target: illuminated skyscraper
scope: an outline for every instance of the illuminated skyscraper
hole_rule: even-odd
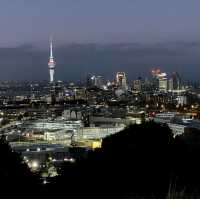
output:
[[[133,81],[133,90],[139,92],[141,92],[142,88],[142,82],[141,78],[137,78],[139,79]]]
[[[161,72],[161,70],[159,69],[154,69],[150,72],[152,73],[153,80],[152,78],[153,87],[154,89],[162,92],[166,92],[168,89],[168,83],[167,74],[165,72]]]
[[[167,75],[166,73],[160,73],[159,75],[158,73],[159,87],[159,91],[163,91],[166,92],[168,88],[168,84]]]
[[[125,72],[117,72],[116,76],[116,80],[117,86],[123,89],[123,90],[127,90],[128,88],[127,84],[127,80]]]
[[[53,83],[54,81],[55,66],[56,65],[53,57],[53,48],[52,39],[50,39],[50,56],[48,64],[49,68],[50,76],[50,83]]]
[[[159,90],[159,80],[158,76],[161,72],[162,71],[158,68],[156,68],[151,71],[152,77],[152,90],[157,91]]]

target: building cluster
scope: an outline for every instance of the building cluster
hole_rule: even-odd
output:
[[[167,73],[159,71],[161,70],[159,69],[153,69],[151,73],[152,76],[150,80],[147,80],[147,79],[143,81],[141,77],[140,77],[136,80],[133,81],[133,90],[140,92],[150,90],[156,92],[164,92],[162,93],[171,92],[175,92],[184,90],[184,86],[180,76],[177,72],[172,73],[171,76],[168,77]]]
[[[107,81],[101,76],[91,75],[87,77],[87,87],[96,87],[102,89],[108,89],[112,87],[114,87],[123,92],[123,93],[129,90],[132,90],[136,92],[146,92],[144,91],[160,92],[164,93],[181,91],[185,90],[182,80],[180,76],[177,72],[173,72],[169,77],[166,72],[161,72],[160,69],[155,69],[151,71],[151,77],[148,79],[142,79],[144,78],[140,77],[137,79],[132,81],[132,83],[127,81],[127,76],[125,72],[117,72],[116,74],[116,78],[112,81],[107,80]]]
[[[185,83],[177,72],[175,72],[169,75],[159,69],[153,69],[148,78],[140,77],[134,80],[128,80],[126,72],[116,72],[112,80],[107,80],[101,75],[92,74],[87,76],[86,82],[82,84],[56,81],[55,76],[55,63],[53,55],[53,46],[51,40],[50,45],[50,56],[48,65],[49,69],[50,81],[32,82],[9,82],[11,81],[0,82],[0,133],[6,135],[6,137],[15,151],[21,152],[27,162],[32,168],[42,169],[50,159],[53,165],[59,165],[59,162],[68,161],[73,163],[76,159],[86,155],[88,151],[101,146],[102,139],[123,130],[127,126],[133,124],[139,124],[145,121],[153,120],[156,122],[168,124],[175,136],[200,128],[199,120],[200,116],[200,85],[196,84],[189,84]],[[52,175],[56,174],[54,168]]]

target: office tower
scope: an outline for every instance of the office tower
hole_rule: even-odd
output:
[[[125,72],[117,72],[116,77],[116,82],[117,86],[121,88],[123,90],[127,90],[128,88],[127,84],[127,80]]]
[[[105,84],[105,81],[103,77],[101,76],[96,76],[95,81],[95,86],[99,88],[104,88]]]
[[[160,69],[154,69],[151,71],[152,75],[152,82],[154,89],[162,92],[166,92],[168,89],[168,83],[167,74],[163,72],[162,73]]]
[[[139,79],[133,81],[133,90],[139,92],[141,92],[142,88],[142,82],[141,78],[137,78]]]
[[[158,75],[161,73],[160,69],[154,69],[151,71],[152,77],[152,82],[151,80],[152,86],[152,90],[157,91],[159,90],[159,80]]]
[[[181,84],[181,79],[180,75],[176,72],[175,71],[172,75],[173,85],[173,89],[176,90],[181,90],[182,85]]]
[[[168,91],[173,91],[174,90],[173,79],[174,78],[170,78],[168,81]]]
[[[163,92],[161,91],[166,92],[168,88],[168,84],[167,75],[166,73],[161,73],[159,74],[158,75],[159,87],[159,91],[160,91]]]
[[[100,76],[92,75],[91,77],[91,75],[87,77],[87,87],[91,87],[104,88],[106,83],[103,77],[104,76]]]

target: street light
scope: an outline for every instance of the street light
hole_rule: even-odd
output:
[[[32,168],[38,168],[39,165],[37,161],[33,161],[32,164]]]
[[[34,171],[38,169],[39,167],[39,162],[37,160],[33,160],[33,161],[28,163],[28,166]]]

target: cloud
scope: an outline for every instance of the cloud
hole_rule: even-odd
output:
[[[75,43],[58,46],[54,51],[56,62],[56,78],[58,79],[70,81],[84,79],[88,73],[94,73],[103,75],[107,78],[112,78],[117,71],[124,71],[128,73],[129,79],[132,79],[141,74],[147,75],[151,67],[158,66],[167,71],[181,71],[186,76],[190,73],[191,77],[196,75],[200,70],[195,66],[198,66],[200,62],[199,56],[200,50],[200,43],[196,42],[163,42],[161,43],[148,44],[140,43],[131,43],[105,44],[91,43],[85,44]],[[0,78],[10,80],[14,79],[29,80],[39,80],[48,79],[48,65],[47,67],[49,53],[49,49],[43,50],[30,44],[26,44],[16,47],[0,48]]]

